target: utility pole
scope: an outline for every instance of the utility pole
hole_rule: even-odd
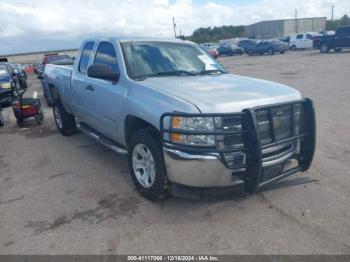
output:
[[[331,17],[332,25],[332,29],[334,29],[334,5],[332,5],[332,17],[331,15],[332,19]]]
[[[298,12],[296,8],[295,10],[295,32],[297,35],[298,31]]]
[[[173,26],[175,38],[177,37],[176,32],[176,28],[175,17],[173,17]]]

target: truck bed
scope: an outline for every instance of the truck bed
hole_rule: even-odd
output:
[[[61,99],[63,105],[67,111],[67,112],[71,112],[71,103],[70,105],[71,97],[70,91],[71,87],[71,77],[73,70],[73,65],[61,65],[47,64],[45,67],[45,73],[44,71],[46,84],[50,86],[54,86],[59,89],[60,92],[59,92],[63,99]]]

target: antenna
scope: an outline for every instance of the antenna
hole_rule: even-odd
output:
[[[332,14],[331,18],[332,24],[332,29],[334,29],[334,5],[332,5]]]
[[[296,8],[295,11],[295,33],[298,33],[298,12]]]

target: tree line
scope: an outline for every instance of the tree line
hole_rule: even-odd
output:
[[[334,30],[339,27],[341,26],[345,26],[350,25],[350,18],[349,16],[345,14],[339,19],[337,19],[332,22],[332,20],[327,20],[326,25],[326,30]]]
[[[237,37],[242,37],[244,34],[244,26],[229,26],[223,25],[225,26],[199,28],[194,31],[191,36],[181,36],[181,38],[185,39],[199,43],[216,42],[223,39],[229,39]],[[326,25],[326,30],[334,30],[340,26],[350,25],[350,17],[347,15],[343,15],[340,19],[336,19],[332,22],[331,20],[327,20]]]

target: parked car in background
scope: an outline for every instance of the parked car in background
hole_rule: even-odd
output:
[[[42,63],[45,65],[47,63],[48,59],[52,57],[60,55],[57,53],[48,53],[50,54],[46,54],[44,55]]]
[[[181,186],[205,188],[242,186],[250,194],[269,184],[298,172],[306,171],[311,165],[315,148],[315,118],[313,106],[310,99],[303,98],[299,91],[285,85],[227,73],[220,64],[195,43],[174,39],[138,37],[99,37],[85,40],[82,44],[74,66],[67,66],[48,64],[45,69],[45,73],[53,99],[53,115],[57,128],[61,134],[67,136],[75,134],[77,129],[119,154],[127,154],[130,173],[137,190],[145,196],[153,200],[165,197],[175,187]]]
[[[322,34],[318,33],[312,32],[307,32],[309,33],[294,34],[290,36],[289,46],[291,50],[304,49],[309,49],[313,48],[313,45],[314,37]]]
[[[216,45],[201,45],[207,52],[210,55],[214,58],[217,59],[220,55],[218,51],[218,46]]]
[[[18,82],[18,78],[16,74],[13,69],[12,69],[8,63],[4,63],[0,62],[0,99],[1,103],[0,106],[5,105],[3,104],[8,104],[12,101],[13,93],[15,86]]]
[[[258,43],[257,42],[256,40],[248,39],[244,39],[246,40],[241,40],[236,44],[240,47],[243,48],[244,52],[246,52],[247,51],[249,47],[254,46]]]
[[[266,54],[273,55],[277,52],[281,54],[284,54],[288,49],[288,47],[282,42],[278,40],[273,40],[269,41],[265,40],[258,43],[254,46],[249,47],[246,52],[247,52],[248,55],[260,54],[261,55]]]
[[[24,67],[20,64],[10,64],[11,68],[13,69],[15,73],[19,75],[19,77],[21,77],[25,79],[27,79],[27,73],[25,71]]]
[[[218,53],[219,51],[220,56],[225,55],[229,56],[238,55],[242,55],[244,53],[244,49],[234,44],[225,43],[221,43],[218,48]]]
[[[277,40],[284,42],[287,46],[289,46],[290,38],[290,36],[286,36],[288,37],[281,37]]]
[[[320,49],[321,54],[322,53],[328,53],[332,48],[335,52],[339,52],[344,48],[350,48],[350,26],[343,26],[345,27],[340,27],[336,30],[335,34],[329,34],[315,37],[313,43],[314,48]]]

